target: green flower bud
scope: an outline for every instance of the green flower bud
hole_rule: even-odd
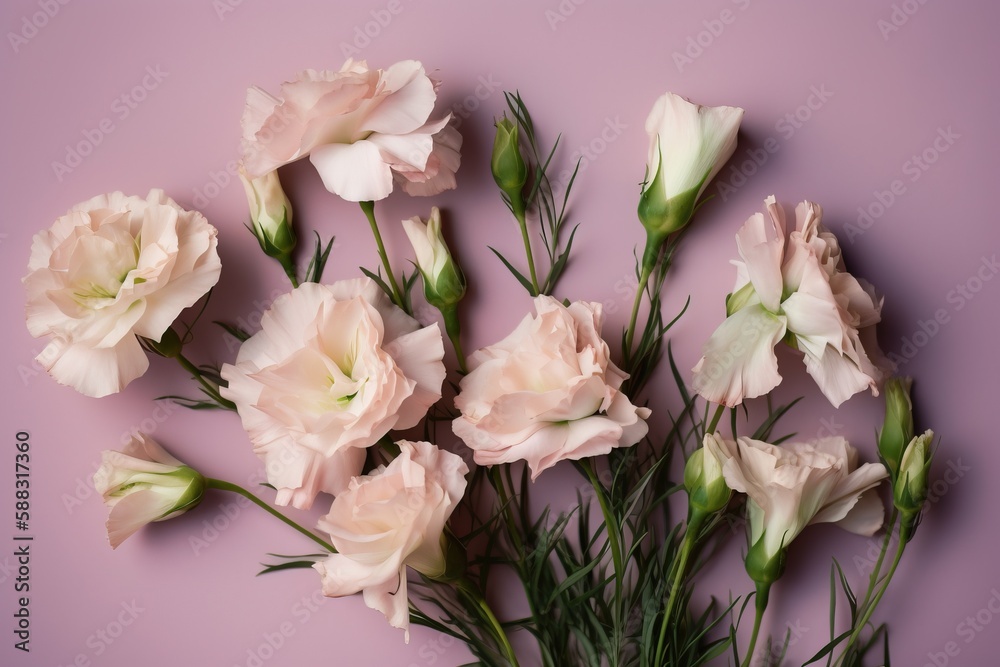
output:
[[[916,515],[921,511],[926,500],[929,480],[929,470],[932,458],[931,447],[934,435],[932,431],[928,430],[924,433],[913,438],[906,448],[900,464],[898,476],[893,487],[893,501],[896,508],[904,515]]]
[[[148,349],[161,356],[169,358],[175,358],[181,354],[182,348],[182,343],[179,336],[173,328],[168,328],[161,336],[159,342],[148,338],[143,338],[142,341]]]
[[[494,180],[500,188],[510,199],[516,210],[518,204],[523,210],[523,202],[522,191],[528,179],[528,166],[521,152],[519,141],[519,129],[517,125],[505,117],[496,123],[496,132],[491,161],[491,167]]]
[[[423,281],[425,297],[429,304],[441,311],[452,309],[464,296],[466,289],[466,281],[460,268],[454,260],[442,235],[440,210],[434,207],[426,223],[417,217],[402,221],[404,229],[414,249],[417,266],[421,273]]]
[[[258,178],[250,178],[241,164],[239,174],[245,188],[251,215],[251,229],[258,241],[262,250],[269,256],[280,260],[287,259],[295,248],[297,241],[292,225],[292,208],[283,190],[276,170]]]
[[[684,482],[689,498],[689,504],[692,509],[705,514],[712,514],[722,509],[728,504],[731,494],[731,490],[726,483],[722,473],[722,467],[715,454],[703,446],[692,454],[685,465],[684,476]]]
[[[895,481],[899,472],[904,450],[914,438],[914,424],[910,394],[912,383],[912,378],[890,378],[885,385],[885,418],[878,440],[878,451],[890,473],[890,478]]]

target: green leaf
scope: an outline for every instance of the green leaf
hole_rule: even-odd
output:
[[[526,278],[511,265],[501,253],[492,247],[488,248],[501,260],[506,267],[529,293],[529,295],[534,296],[534,288],[529,279]]]

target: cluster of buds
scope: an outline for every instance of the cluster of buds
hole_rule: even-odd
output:
[[[909,541],[912,537],[927,498],[934,432],[930,430],[915,435],[911,396],[912,379],[908,378],[893,378],[887,381],[885,388],[886,411],[883,426],[879,434],[878,447],[879,454],[889,473],[893,491],[893,503],[901,518],[900,536],[903,542]]]

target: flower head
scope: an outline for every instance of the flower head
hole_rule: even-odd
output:
[[[350,201],[376,201],[391,194],[394,180],[411,195],[431,195],[455,187],[455,172],[458,167],[461,136],[450,124],[450,113],[437,120],[430,119],[437,96],[437,84],[417,61],[401,61],[384,70],[371,70],[365,61],[348,60],[339,71],[306,70],[282,85],[280,99],[256,87],[249,88],[243,120],[243,160],[250,179],[261,177],[282,165],[309,156],[328,190]]]
[[[675,94],[667,92],[657,100],[647,119],[645,127],[651,139],[646,167],[646,175],[639,206],[639,216],[651,237],[663,237],[685,226],[691,218],[698,199],[709,183],[735,151],[739,127],[744,111],[736,107],[707,107],[694,104]]]
[[[313,565],[322,577],[323,594],[334,598],[363,592],[366,605],[383,613],[393,626],[404,630],[408,641],[409,618],[406,573],[407,566],[431,578],[443,577],[448,569],[444,530],[447,521],[464,494],[468,469],[460,457],[425,442],[399,441],[399,456],[386,466],[381,466],[367,475],[352,479],[348,488],[335,498],[329,512],[319,523],[319,529],[327,533],[338,552]]]
[[[258,456],[265,460],[269,482],[278,489],[276,503],[308,509],[319,492],[337,493],[346,487],[351,477],[360,473],[365,459],[365,449],[391,430],[414,427],[438,398],[445,375],[442,335],[436,325],[423,327],[390,302],[370,279],[355,279],[324,285],[309,282],[276,300],[262,318],[260,331],[242,344],[235,365],[223,365],[222,376],[229,384],[221,393],[234,402]]]
[[[773,196],[766,199],[767,215],[758,213],[747,220],[736,236],[741,260],[737,261],[737,284],[727,300],[727,318],[706,343],[702,358],[694,368],[693,389],[706,399],[732,407],[747,399],[765,394],[781,382],[773,349],[783,338],[803,354],[806,368],[830,402],[837,407],[855,393],[869,388],[875,396],[884,373],[879,367],[883,362],[874,337],[874,325],[880,320],[881,302],[872,287],[846,272],[836,238],[820,224],[822,212],[818,204],[803,202],[796,207],[796,228],[786,237],[784,214]]]
[[[140,528],[148,523],[170,519],[195,507],[202,499],[206,486],[206,479],[199,473],[168,454],[161,446],[149,437],[140,434],[134,437],[122,452],[103,451],[101,466],[94,475],[95,488],[110,509],[107,527],[110,544],[114,549]]]
[[[221,265],[217,251],[217,232],[198,211],[186,211],[156,188],[145,199],[116,192],[79,203],[46,230],[35,235],[24,283],[27,293],[26,318],[29,331],[34,337],[51,336],[49,344],[37,358],[54,379],[88,396],[99,397],[118,392],[146,371],[149,363],[137,337],[159,341],[181,311],[199,301],[218,281]]]
[[[634,406],[620,388],[627,376],[611,362],[607,344],[600,335],[603,319],[600,303],[576,302],[567,307],[550,296],[538,296],[534,301],[537,314],[526,316],[511,335],[497,343],[470,355],[471,372],[462,379],[456,405],[463,414],[453,422],[453,430],[475,453],[475,462],[484,465],[526,460],[534,478],[560,460],[574,460],[607,453],[614,447],[635,445],[646,433],[649,409]]]
[[[808,524],[831,522],[859,535],[871,535],[882,526],[884,511],[878,496],[871,492],[888,474],[880,463],[868,463],[858,466],[858,453],[844,438],[834,437],[811,443],[789,443],[779,447],[748,438],[739,438],[736,442],[717,438],[705,442],[723,462],[723,474],[728,485],[735,491],[747,494],[750,523],[750,549],[747,556],[747,569],[755,581],[769,583],[781,575],[786,548]]]

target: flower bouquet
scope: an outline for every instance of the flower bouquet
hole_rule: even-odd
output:
[[[919,525],[935,435],[916,431],[908,378],[894,378],[874,339],[883,301],[870,284],[848,272],[836,237],[823,225],[820,205],[802,200],[791,215],[773,195],[735,232],[735,284],[725,300],[725,314],[693,369],[678,367],[667,339],[683,312],[665,312],[662,296],[708,185],[735,151],[743,109],[699,106],[668,92],[655,101],[645,126],[650,141],[636,209],[647,239],[632,261],[637,287],[627,326],[610,346],[601,303],[563,298],[560,286],[578,228],[567,223],[578,169],[556,180],[558,143],[543,148],[525,100],[511,91],[497,123],[489,169],[525,249],[523,260],[492,251],[497,269],[528,291],[534,305],[511,331],[497,331],[493,343],[467,355],[461,344],[466,277],[445,239],[446,213],[435,207],[402,222],[413,256],[391,259],[383,242],[376,204],[396,191],[429,197],[456,186],[462,140],[451,114],[434,115],[439,83],[415,60],[376,69],[351,59],[339,71],[302,71],[275,95],[255,87],[247,91],[239,172],[249,203],[248,227],[291,284],[263,313],[258,331],[219,321],[220,333],[241,341],[234,360],[198,365],[188,358],[194,322],[210,310],[209,297],[221,273],[217,228],[156,188],[143,198],[116,192],[83,201],[34,238],[25,282],[27,328],[49,342],[37,359],[55,380],[93,398],[119,392],[147,370],[149,353],[175,359],[197,384],[200,395],[162,397],[192,409],[236,412],[267,477],[262,489],[250,490],[188,466],[147,435],[138,433],[122,451],[106,451],[93,483],[110,509],[106,532],[113,549],[148,523],[180,517],[212,492],[239,494],[310,540],[313,552],[271,556],[264,573],[311,567],[324,596],[359,595],[407,640],[410,624],[420,624],[462,641],[483,665],[691,666],[726,660],[743,665],[780,663],[788,638],[760,636],[772,586],[782,576],[795,539],[813,523],[834,523],[859,536],[885,531],[873,573],[860,589],[832,562],[830,638],[817,644],[811,664],[863,665],[871,653],[888,665],[889,635],[874,613]],[[771,394],[781,381],[776,346],[791,347],[821,392],[835,407],[862,391],[885,395],[885,418],[877,437],[878,462],[865,462],[842,436],[801,442],[780,433],[780,421],[797,401],[775,406]],[[323,281],[333,242],[317,233],[303,270],[298,227],[278,176],[283,166],[308,157],[329,193],[357,204],[371,229],[380,266]],[[737,549],[725,527],[745,525],[746,588],[722,604],[697,594],[700,569],[722,549]],[[555,466],[575,467],[585,488],[570,512],[557,512],[531,499],[542,475]],[[296,518],[318,502],[327,512],[312,526]],[[503,600],[494,595],[497,578],[521,584]],[[438,446],[450,432],[463,443],[454,451]],[[528,613],[509,614],[511,600]]]

